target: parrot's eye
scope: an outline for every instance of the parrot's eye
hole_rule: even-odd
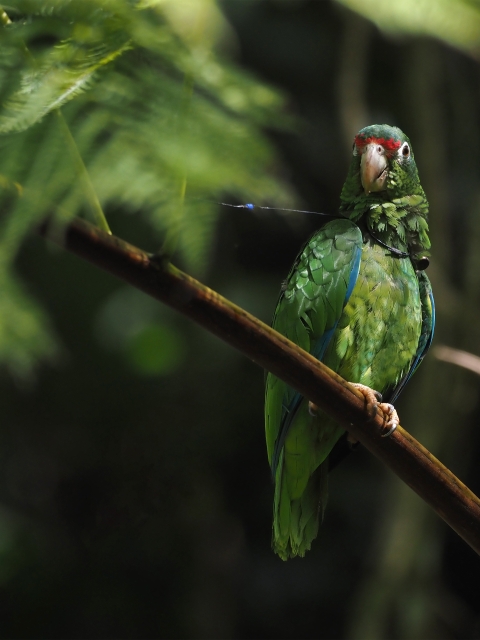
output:
[[[405,158],[409,157],[410,153],[410,149],[408,143],[404,143],[404,144],[401,149],[401,155]]]

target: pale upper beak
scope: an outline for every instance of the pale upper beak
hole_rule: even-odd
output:
[[[360,168],[361,182],[367,196],[370,192],[376,192],[384,189],[387,176],[387,160],[385,150],[383,146],[377,143],[369,143],[363,150],[361,158]]]

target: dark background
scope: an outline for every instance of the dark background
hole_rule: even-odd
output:
[[[479,638],[479,558],[429,508],[367,452],[359,449],[332,473],[329,504],[319,538],[305,558],[282,563],[270,549],[272,490],[263,435],[263,371],[190,322],[77,259],[31,236],[17,262],[30,290],[48,307],[63,347],[59,363],[42,367],[36,383],[27,384],[0,374],[0,633],[2,637],[97,638]],[[221,4],[235,31],[234,54],[236,62],[287,93],[288,111],[298,119],[295,133],[270,133],[282,160],[285,181],[293,185],[303,207],[335,213],[355,131],[375,122],[400,126],[410,137],[431,210],[432,261],[429,269],[438,307],[436,345],[444,344],[479,354],[479,152],[479,66],[473,58],[433,39],[388,37],[364,19],[330,1],[227,0]],[[301,244],[320,223],[316,216],[223,209],[205,283],[269,323],[280,285]],[[397,405],[403,425],[478,493],[480,489],[478,421],[478,376],[437,359],[433,350]],[[173,347],[167,376],[138,367],[139,345],[121,341],[138,314],[151,319]],[[137,218],[111,214],[114,233],[153,251],[149,228]]]

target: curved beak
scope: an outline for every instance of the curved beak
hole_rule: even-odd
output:
[[[372,192],[380,191],[384,189],[387,176],[387,166],[388,164],[384,147],[380,144],[372,142],[364,147],[362,155],[360,167],[361,181],[365,194]]]

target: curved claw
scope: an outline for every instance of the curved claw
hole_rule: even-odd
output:
[[[398,425],[397,423],[393,423],[393,424],[389,430],[389,431],[384,434],[381,434],[381,437],[384,438],[388,437],[394,432]],[[390,424],[389,422],[388,424]]]
[[[318,414],[318,407],[313,402],[309,401],[308,404],[308,410],[309,414],[313,417],[316,417]]]
[[[380,436],[384,438],[389,436],[393,433],[399,424],[399,418],[397,412],[392,404],[388,403],[381,403],[380,406],[388,421],[385,426],[391,428],[385,433]]]

